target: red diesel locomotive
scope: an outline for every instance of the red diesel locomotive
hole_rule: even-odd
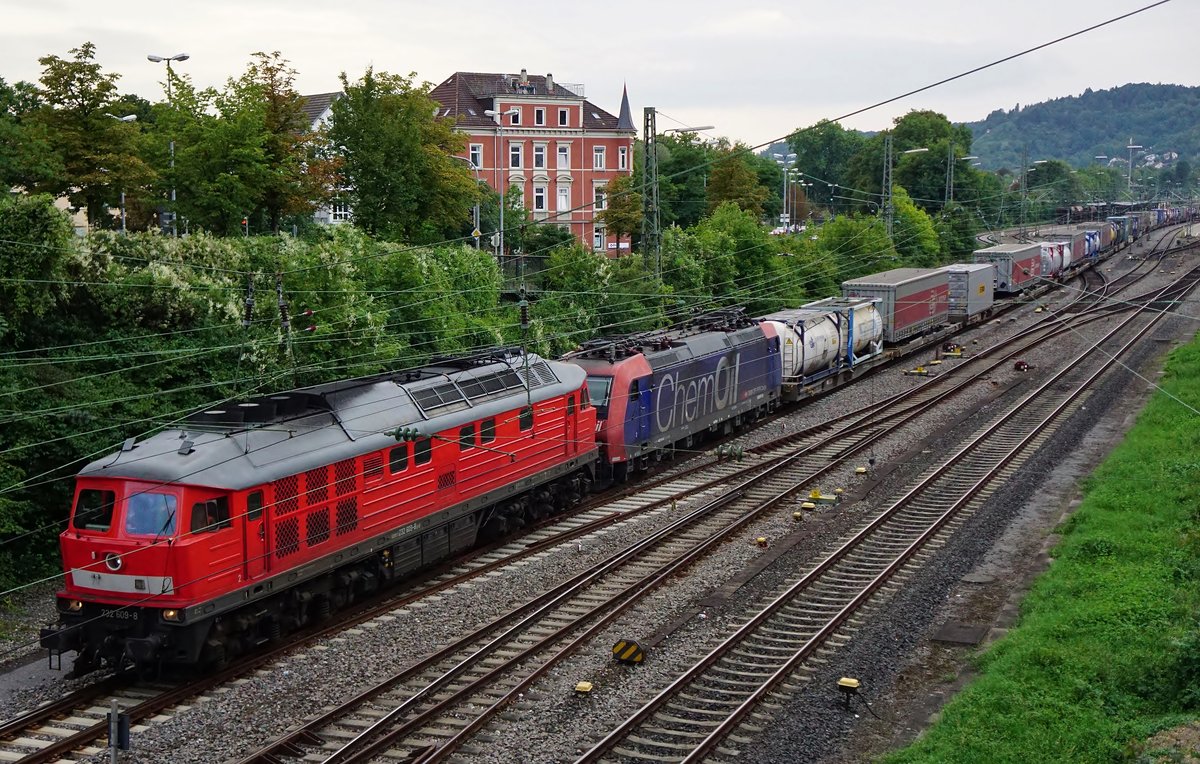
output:
[[[131,661],[141,666],[213,666],[269,640],[327,616],[391,580],[578,501],[594,478],[596,416],[581,367],[502,349],[483,357],[441,360],[417,370],[332,383],[227,405],[196,415],[180,427],[162,432],[87,465],[78,476],[72,517],[60,540],[66,578],[58,598],[59,624],[42,630],[41,643],[53,653],[77,650],[74,675]]]

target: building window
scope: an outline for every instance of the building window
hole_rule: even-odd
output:
[[[510,125],[517,126],[521,125],[521,112],[519,108],[513,107],[513,111],[510,115]]]
[[[483,144],[471,144],[469,152],[469,160],[473,168],[478,169],[483,167]]]
[[[351,211],[347,201],[340,198],[336,198],[331,202],[330,211],[330,220],[333,222],[348,222],[351,218]]]
[[[557,188],[557,210],[560,212],[566,212],[570,210],[570,187],[561,186]]]
[[[558,111],[558,125],[561,127],[565,127],[569,125],[569,110],[561,107]]]
[[[546,211],[546,194],[547,190],[545,186],[534,186],[534,211]]]
[[[569,145],[564,145],[560,144],[557,148],[557,168],[560,170],[569,170],[570,166],[570,149]]]
[[[533,150],[533,165],[534,169],[545,169],[546,165],[546,146],[543,144],[535,144]]]
[[[535,126],[545,126],[545,108],[535,108]]]
[[[621,170],[628,170],[628,147],[623,146],[618,148],[619,156],[619,161],[618,168]]]
[[[594,229],[593,238],[593,246],[594,250],[603,250],[605,246],[604,228],[598,226]]]
[[[596,186],[594,189],[594,209],[598,211],[606,209],[606,191],[605,186]]]
[[[510,157],[510,168],[518,169],[522,167],[522,145],[518,143],[509,145]]]
[[[596,170],[605,170],[605,146],[595,146],[593,149],[593,168]]]

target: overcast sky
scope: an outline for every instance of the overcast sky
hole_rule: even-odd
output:
[[[161,101],[162,66],[149,63],[145,54],[190,53],[191,59],[177,66],[201,86],[218,85],[243,71],[251,52],[280,50],[298,71],[298,87],[304,94],[337,90],[340,71],[356,79],[368,65],[438,83],[455,71],[552,73],[560,83],[584,83],[589,100],[616,114],[623,84],[627,84],[638,127],[644,105],[659,108],[659,129],[687,125],[714,125],[712,133],[758,145],[824,118],[833,118],[1150,4],[1151,0],[1009,0],[1004,3],[950,0],[804,2],[607,0],[601,3],[452,1],[443,3],[408,0],[207,0],[199,2],[4,0],[0,30],[0,78],[35,81],[41,71],[36,58],[51,53],[63,56],[84,41],[93,41],[103,68],[120,73],[122,91]],[[993,110],[1137,82],[1200,85],[1200,1],[1175,0],[1126,20],[843,122],[846,127],[876,131],[911,109],[934,109],[957,121],[977,120]]]

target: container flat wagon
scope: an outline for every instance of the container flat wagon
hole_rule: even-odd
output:
[[[1009,243],[978,250],[973,255],[973,262],[978,263],[991,263],[995,268],[995,281],[994,288],[996,293],[1015,293],[1035,285],[1037,280],[1042,274],[1042,249],[1040,243]]]
[[[847,298],[868,298],[877,300],[877,307],[883,320],[885,341],[891,343],[899,342],[932,329],[947,322],[949,289],[948,276],[944,269],[898,268],[881,273],[842,282],[843,296]]]

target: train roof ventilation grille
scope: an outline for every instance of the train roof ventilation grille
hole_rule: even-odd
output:
[[[540,361],[529,366],[527,371],[525,368],[520,369],[521,377],[526,379],[530,388],[534,388],[542,386],[556,383],[558,380],[548,363],[544,361]]]
[[[409,391],[417,405],[426,413],[457,404],[465,403],[463,392],[458,386],[451,382],[447,382],[429,387]]]

